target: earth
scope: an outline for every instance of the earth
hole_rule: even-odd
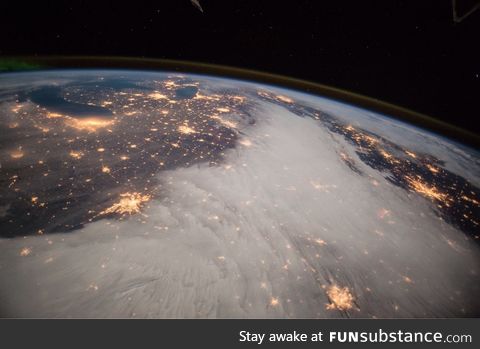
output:
[[[198,318],[475,317],[480,315],[480,188],[480,155],[477,150],[397,119],[342,102],[279,87],[227,78],[189,74],[127,70],[52,70],[0,74],[0,317],[83,317]]]

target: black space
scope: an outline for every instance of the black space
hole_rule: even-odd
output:
[[[229,65],[276,73],[313,81],[363,94],[428,114],[480,134],[480,126],[476,119],[480,114],[480,10],[458,24],[453,24],[451,0],[369,1],[271,0],[200,0],[204,10],[203,14],[193,6],[189,0],[158,0],[154,1],[67,1],[57,2],[47,1],[25,2],[5,1],[0,4],[0,55],[113,55],[177,59]],[[476,0],[459,0],[459,12],[470,4]]]

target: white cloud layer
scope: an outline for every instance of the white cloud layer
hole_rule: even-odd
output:
[[[136,217],[123,221],[103,219],[71,233],[0,240],[0,309],[6,316],[65,317],[236,317],[439,317],[462,316],[478,310],[480,249],[460,232],[440,219],[427,201],[392,185],[375,171],[357,161],[365,176],[357,175],[342,161],[338,153],[344,150],[357,157],[349,145],[311,119],[298,117],[279,107],[263,105],[255,126],[245,130],[244,142],[227,154],[225,163],[217,167],[197,166],[161,173],[161,198],[150,203],[142,223]],[[348,288],[355,300],[353,308],[347,311],[327,309],[328,299],[326,290],[333,284]],[[28,256],[18,256],[22,248],[30,248]]]

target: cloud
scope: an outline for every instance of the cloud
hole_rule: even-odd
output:
[[[95,222],[76,232],[5,240],[0,241],[0,297],[5,315],[55,317],[302,317],[445,317],[478,314],[479,260],[478,246],[466,239],[462,233],[439,219],[426,200],[413,196],[386,181],[379,173],[358,161],[362,175],[352,171],[339,156],[349,145],[309,118],[300,118],[279,107],[266,104],[259,106],[256,126],[245,129],[237,147],[228,151],[224,162],[217,166],[199,165],[162,172],[159,176],[159,198],[151,202],[145,213],[122,221],[106,219]],[[342,311],[331,304],[340,304],[331,298],[333,287],[353,296],[353,307]],[[32,251],[26,256],[19,255],[23,247]]]

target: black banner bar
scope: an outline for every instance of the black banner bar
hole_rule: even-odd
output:
[[[196,348],[222,347],[227,348],[282,348],[287,347],[304,348],[337,348],[406,347],[435,348],[440,347],[465,348],[478,347],[479,341],[480,319],[443,319],[439,320],[423,319],[367,320],[362,320],[0,320],[2,347],[9,348],[39,347],[46,348],[94,347],[115,348],[177,348],[181,347]]]

